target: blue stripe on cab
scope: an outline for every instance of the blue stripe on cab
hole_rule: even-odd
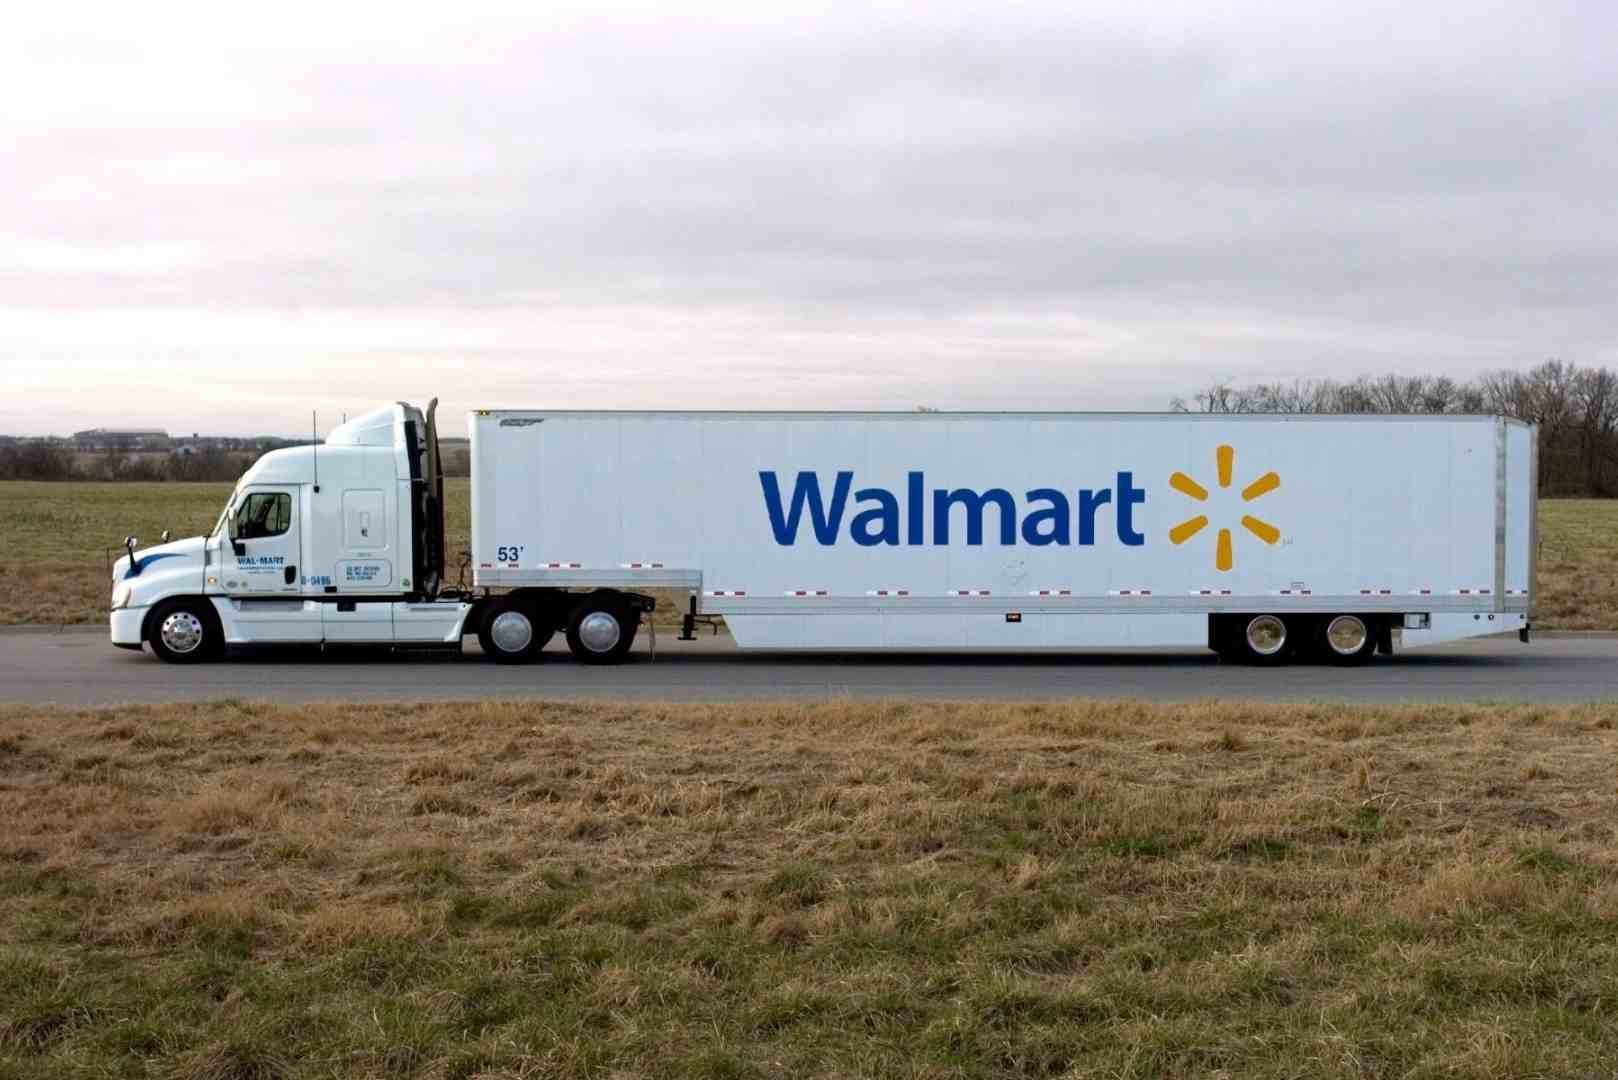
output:
[[[177,552],[161,553],[149,555],[131,563],[124,576],[125,580],[138,575],[149,565],[154,562],[165,558],[177,557],[183,553]]]

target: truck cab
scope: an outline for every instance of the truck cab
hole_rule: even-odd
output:
[[[126,541],[127,554],[114,565],[111,628],[113,644],[138,649],[147,642],[162,659],[184,661],[215,655],[227,645],[326,642],[458,644],[472,603],[443,589],[444,541],[443,483],[439,465],[434,400],[424,411],[402,402],[368,412],[333,429],[322,444],[281,449],[264,455],[243,474],[211,533],[139,551],[133,537]]]

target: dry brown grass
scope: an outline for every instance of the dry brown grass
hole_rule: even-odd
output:
[[[1618,500],[1559,499],[1540,502],[1540,556],[1537,568],[1539,594],[1537,623],[1547,627],[1584,630],[1618,630]]]
[[[616,707],[540,704],[280,708],[224,704],[97,710],[0,708],[0,1076],[322,1076],[1591,1076],[1609,1073],[1618,1049],[1618,706],[1570,708],[889,704]]]
[[[110,598],[109,549],[116,559],[123,536],[135,534],[144,546],[154,545],[165,528],[176,538],[204,534],[212,527],[234,485],[219,483],[30,482],[0,481],[0,624],[64,624],[104,623]],[[452,583],[458,579],[460,552],[470,547],[470,485],[466,479],[446,480],[446,577]],[[676,628],[688,602],[686,592],[653,589],[659,607],[654,616],[660,628]]]

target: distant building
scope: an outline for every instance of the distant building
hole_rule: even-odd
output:
[[[306,444],[307,440],[270,436],[222,436],[214,435],[204,436],[194,433],[188,436],[179,436],[172,439],[171,444],[175,452],[190,454],[205,451],[246,452],[263,452],[274,449]]]
[[[95,428],[74,433],[73,440],[75,448],[81,451],[142,451],[169,450],[172,445],[172,440],[166,431],[161,429],[129,429]]]

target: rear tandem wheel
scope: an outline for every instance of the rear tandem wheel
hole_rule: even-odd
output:
[[[496,600],[485,612],[478,630],[479,644],[485,654],[496,663],[509,664],[533,662],[555,632],[541,620],[537,606],[521,597],[511,596]]]
[[[632,646],[639,625],[641,613],[621,597],[608,593],[599,593],[586,598],[572,612],[568,619],[566,637],[570,650],[580,662],[588,664],[615,664],[622,661]]]

